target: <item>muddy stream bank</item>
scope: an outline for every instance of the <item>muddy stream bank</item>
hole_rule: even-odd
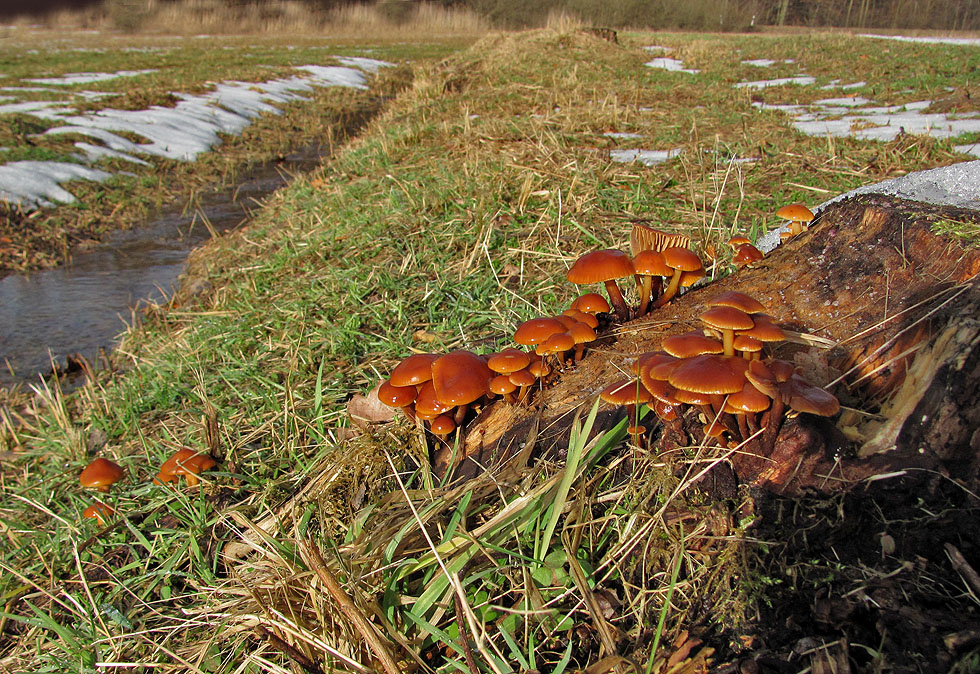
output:
[[[58,268],[23,274],[11,274],[0,280],[0,386],[9,387],[18,383],[36,381],[39,375],[66,368],[66,361],[77,354],[96,366],[103,350],[112,350],[120,333],[137,318],[142,304],[165,301],[172,293],[189,253],[212,237],[244,224],[263,198],[286,184],[293,175],[314,169],[332,151],[332,145],[310,145],[277,160],[259,164],[246,171],[236,183],[201,197],[192,209],[182,204],[171,206],[134,228],[113,233],[106,241],[89,250],[74,254],[68,263]]]

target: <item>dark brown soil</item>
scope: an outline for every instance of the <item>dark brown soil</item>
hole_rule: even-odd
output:
[[[769,546],[760,572],[771,581],[755,621],[728,643],[751,644],[740,653],[732,653],[727,665],[716,671],[752,671],[728,668],[747,659],[760,666],[757,671],[798,672],[811,665],[817,671],[834,659],[839,671],[932,673],[950,671],[953,664],[975,662],[980,651],[980,604],[952,565],[946,545],[956,548],[974,568],[980,567],[980,543],[976,536],[980,514],[980,500],[949,477],[933,473],[915,473],[875,483],[872,487],[830,496],[781,497],[767,494],[758,499],[760,522],[753,532]]]

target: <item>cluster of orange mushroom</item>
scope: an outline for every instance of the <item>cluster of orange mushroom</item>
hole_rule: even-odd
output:
[[[567,280],[578,285],[604,284],[610,301],[593,292],[580,296],[560,315],[530,319],[519,326],[514,335],[515,346],[485,356],[466,351],[415,354],[402,361],[378,387],[378,399],[445,441],[466,422],[467,417],[497,396],[511,404],[526,404],[534,387],[540,385],[550,374],[582,359],[586,347],[597,339],[601,320],[610,321],[613,313],[622,323],[666,305],[685,287],[690,287],[706,275],[701,259],[689,249],[690,239],[635,223],[630,238],[632,256],[615,248],[593,251],[580,257],[567,272]],[[615,383],[602,393],[604,400],[629,407],[631,416],[639,404],[649,404],[665,420],[675,419],[680,405],[693,405],[702,409],[710,435],[731,441],[745,441],[766,429],[765,441],[773,444],[784,410],[830,415],[840,408],[834,396],[809,384],[787,362],[760,357],[766,342],[783,340],[785,335],[764,312],[762,305],[745,294],[734,292],[717,297],[701,318],[706,324],[704,331],[664,339],[663,351],[645,354],[636,362],[635,379]],[[746,237],[734,237],[729,241],[736,266],[753,265],[763,257]],[[629,278],[635,282],[638,305],[630,309],[617,282]],[[779,217],[803,219],[802,205],[796,204],[779,210]],[[724,384],[705,384],[687,379],[709,374]],[[637,435],[645,430],[634,423],[629,430]]]
[[[154,480],[155,484],[165,484],[175,481],[180,475],[184,476],[189,487],[200,483],[199,473],[215,467],[217,463],[209,454],[196,452],[188,448],[181,448],[165,461]],[[111,486],[125,478],[125,472],[120,465],[106,458],[98,457],[89,463],[82,471],[79,478],[83,487],[97,490],[103,493],[109,493]],[[83,517],[94,519],[103,527],[116,511],[110,506],[100,501],[96,501],[83,511]]]
[[[414,354],[401,361],[393,370],[389,378],[381,383],[377,392],[378,399],[387,406],[401,409],[408,419],[427,427],[435,435],[445,441],[459,427],[463,426],[469,413],[497,396],[509,403],[527,403],[534,386],[550,375],[554,367],[561,369],[565,367],[567,354],[576,362],[582,358],[586,345],[597,339],[596,329],[599,324],[596,314],[609,311],[609,304],[599,295],[592,293],[578,298],[568,310],[559,316],[530,319],[519,326],[513,337],[518,346],[533,347],[533,353],[516,347],[508,347],[486,356],[463,350],[441,355],[429,353]]]
[[[762,356],[767,344],[782,341],[786,336],[766,313],[763,305],[744,293],[730,291],[713,298],[700,318],[704,324],[704,329],[667,337],[661,344],[662,350],[642,354],[634,364],[634,378],[614,383],[601,393],[602,400],[626,407],[632,416],[639,405],[646,404],[665,422],[675,422],[685,405],[699,409],[704,422],[704,434],[732,446],[761,437],[762,451],[771,451],[785,415],[802,413],[831,417],[840,410],[839,402],[832,394],[807,382],[790,362]],[[636,438],[645,431],[633,418],[630,431]]]
[[[787,229],[781,232],[780,237],[784,240],[798,235],[807,229],[815,216],[805,204],[793,203],[784,206],[776,211],[776,216],[784,220],[788,221]]]
[[[566,274],[567,281],[577,285],[604,284],[617,317],[624,322],[643,315],[666,304],[677,295],[681,287],[689,287],[704,277],[705,273],[700,257],[687,247],[687,237],[666,234],[638,224],[631,239],[633,257],[618,249],[605,249],[590,252],[578,258]],[[635,312],[631,312],[616,281],[625,278],[635,278],[638,306]],[[637,231],[651,234],[637,237]]]

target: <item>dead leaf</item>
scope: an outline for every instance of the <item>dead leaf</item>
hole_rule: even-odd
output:
[[[433,343],[439,338],[434,334],[423,329],[419,329],[413,333],[413,338],[417,341],[425,343]]]
[[[395,409],[384,404],[378,398],[379,383],[366,395],[356,394],[347,402],[347,413],[353,423],[363,428],[366,424],[390,421],[394,419]]]

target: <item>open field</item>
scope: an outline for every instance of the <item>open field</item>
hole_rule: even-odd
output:
[[[0,45],[3,77],[0,84],[0,160],[5,164],[34,161],[62,162],[80,169],[104,171],[112,176],[105,182],[77,181],[64,187],[78,199],[67,207],[32,212],[33,203],[0,208],[0,273],[56,265],[81,246],[89,245],[109,231],[135,224],[162,205],[184,200],[192,210],[196,196],[216,186],[232,183],[243,170],[310,144],[331,145],[375,113],[383,101],[408,84],[411,61],[442,57],[475,39],[464,31],[459,35],[406,43],[397,35],[382,41],[302,33],[285,42],[279,37],[166,36],[137,39],[109,32],[89,31],[59,32],[28,28],[8,28]],[[283,102],[248,103],[243,112],[279,109],[280,114],[255,115],[241,133],[210,133],[217,145],[212,153],[196,137],[210,135],[192,126],[200,120],[190,119],[183,137],[177,122],[169,136],[176,150],[168,151],[162,134],[142,160],[117,152],[127,142],[146,143],[133,128],[144,118],[161,127],[168,123],[158,113],[228,88],[311,77],[308,67],[342,68],[362,58],[387,64],[370,75],[371,85],[362,90],[316,83],[284,91]],[[73,119],[98,117],[105,110],[128,118],[116,125],[106,121],[97,130],[119,131],[109,144],[76,125],[64,133],[57,128],[71,126]],[[196,161],[186,161],[201,152]]]
[[[0,669],[15,671],[271,671],[393,671],[378,653],[395,652],[396,671],[613,671],[630,659],[646,672],[696,672],[771,648],[774,662],[794,648],[763,623],[775,603],[864,590],[856,578],[880,578],[905,565],[882,542],[871,557],[845,563],[817,545],[843,515],[843,496],[798,503],[800,550],[788,550],[779,528],[753,529],[752,493],[714,504],[680,478],[686,458],[654,456],[628,444],[624,431],[590,440],[587,415],[567,454],[582,459],[579,473],[563,473],[560,460],[444,487],[430,471],[424,436],[399,420],[360,429],[347,418],[346,402],[368,390],[410,352],[503,347],[521,320],[562,310],[576,293],[563,274],[580,254],[599,247],[626,248],[633,221],[689,235],[697,251],[720,250],[733,233],[755,237],[774,225],[772,211],[789,201],[816,203],[860,185],[972,158],[954,149],[980,140],[975,130],[944,138],[898,132],[884,141],[796,130],[793,119],[814,104],[826,122],[851,114],[849,104],[972,118],[980,112],[975,66],[980,47],[878,41],[847,35],[714,35],[622,33],[616,45],[569,23],[536,32],[492,35],[464,52],[415,65],[410,84],[335,158],[274,196],[248,228],[208,245],[191,259],[187,278],[207,280],[209,291],[148,310],[143,326],[127,335],[109,370],[67,397],[52,386],[6,400],[1,438]],[[938,660],[882,634],[880,642],[860,642],[853,671],[934,671]],[[79,517],[94,498],[78,486],[78,473],[96,455],[120,462],[128,477],[103,498],[117,510],[104,526]],[[175,490],[150,482],[162,461],[180,446],[209,452],[220,461],[199,487]],[[940,568],[930,567],[937,611],[975,623],[975,597],[955,592]],[[943,664],[976,673],[976,647]],[[136,53],[125,68],[148,68],[162,55]],[[282,68],[304,61],[269,46]],[[722,253],[710,275],[724,277],[732,267]],[[872,129],[876,122],[855,120],[849,129]],[[441,568],[429,546],[453,561]],[[383,647],[364,644],[376,629]]]

